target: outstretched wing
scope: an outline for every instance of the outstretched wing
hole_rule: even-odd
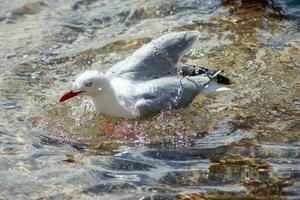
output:
[[[174,70],[180,58],[192,45],[196,41],[200,35],[200,33],[196,31],[191,31],[189,32],[182,32],[170,33],[156,39],[140,48],[129,57],[115,65],[106,72],[106,76],[110,78],[118,76],[128,79],[135,80],[140,80],[151,79],[164,76]]]

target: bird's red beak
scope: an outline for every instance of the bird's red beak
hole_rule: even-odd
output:
[[[80,94],[81,92],[82,91],[77,91],[77,92],[70,90],[70,91],[66,93],[60,98],[59,103],[61,103],[67,100]]]

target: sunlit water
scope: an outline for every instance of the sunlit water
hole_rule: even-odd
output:
[[[2,0],[0,10],[0,118],[0,199],[191,199],[215,199],[236,196],[243,198],[258,197],[273,199],[287,198],[300,199],[300,4],[297,0],[275,1],[216,1],[158,1],[59,0],[37,1],[18,0],[6,1]],[[59,98],[69,87],[75,75],[87,69],[98,69],[103,71],[132,53],[138,47],[165,33],[184,30],[199,30],[202,35],[195,48],[183,58],[183,62],[222,70],[234,81],[229,92],[217,94],[200,95],[189,108],[173,111],[164,111],[156,115],[138,120],[116,119],[94,114],[90,99],[78,98],[63,105],[56,104]]]

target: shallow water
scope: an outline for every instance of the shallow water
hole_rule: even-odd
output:
[[[0,105],[0,199],[177,199],[231,199],[235,196],[241,199],[300,199],[300,18],[300,3],[296,0],[226,1],[155,1],[59,0],[37,1],[18,0],[2,1],[0,11]],[[226,75],[234,81],[231,91],[220,94],[199,95],[190,107],[174,111],[165,111],[141,120],[124,120],[94,114],[90,99],[78,98],[63,105],[56,104],[60,95],[70,87],[70,83],[75,75],[87,69],[99,69],[103,71],[132,53],[136,48],[169,31],[198,30],[203,34],[192,51],[183,58],[183,62],[212,68],[223,69]]]

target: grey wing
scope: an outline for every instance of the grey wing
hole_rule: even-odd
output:
[[[140,115],[144,115],[158,112],[163,109],[175,109],[184,107],[188,106],[199,93],[209,82],[210,78],[206,76],[197,76],[193,77],[185,77],[181,78],[175,77],[168,77],[152,80],[147,82],[142,85],[136,86],[143,89],[137,92],[138,97],[140,100],[136,103],[135,108],[139,111]]]
[[[129,57],[115,65],[106,72],[106,77],[114,77],[119,76],[128,79],[136,80],[140,80],[151,79],[164,76],[168,74],[173,70],[174,70],[180,58],[192,45],[199,37],[200,33],[196,31],[192,31],[188,32],[182,32],[170,33],[156,39],[140,48]]]

